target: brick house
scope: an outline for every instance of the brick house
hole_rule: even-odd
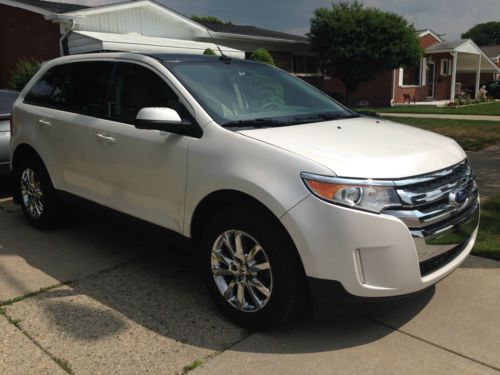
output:
[[[44,17],[53,13],[62,13],[77,10],[84,7],[72,4],[52,3],[44,4],[43,9],[39,6],[42,2],[34,0],[24,0],[20,1],[0,1],[0,88],[6,87],[10,76],[10,72],[14,69],[16,61],[20,58],[35,58],[42,61],[50,59],[58,56],[60,51],[59,47],[60,29],[59,25],[46,20]]]
[[[19,58],[32,57],[42,61],[54,58],[63,54],[72,54],[102,51],[135,51],[189,53],[202,53],[208,46],[217,52],[217,48],[212,40],[216,40],[226,55],[243,58],[259,48],[266,48],[272,55],[278,66],[287,71],[305,77],[318,75],[317,65],[314,55],[310,52],[307,38],[300,36],[249,26],[243,26],[228,24],[201,24],[152,0],[140,0],[95,7],[35,0],[0,0],[0,88],[7,86],[11,72]]]
[[[397,69],[383,73],[371,81],[362,83],[357,91],[353,96],[352,104],[359,105],[384,106],[404,103],[406,95],[411,101],[422,102],[449,101],[454,99],[456,95],[467,93],[474,97],[478,94],[480,82],[491,80],[496,74],[500,73],[500,69],[472,40],[443,41],[438,35],[431,30],[420,30],[417,37],[424,53],[417,65],[406,69]],[[325,91],[341,97],[344,93],[343,85],[337,78],[316,83]]]

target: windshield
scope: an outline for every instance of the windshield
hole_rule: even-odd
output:
[[[264,64],[239,61],[224,62],[217,60],[213,62],[202,61],[177,63],[170,68],[173,72],[217,123],[225,127],[259,127],[282,126],[352,117],[358,116],[340,105],[323,93],[302,81],[280,70]]]

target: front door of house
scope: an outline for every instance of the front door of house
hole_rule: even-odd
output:
[[[427,80],[426,84],[428,89],[427,98],[430,99],[434,98],[435,93],[435,62],[428,62],[427,67]]]

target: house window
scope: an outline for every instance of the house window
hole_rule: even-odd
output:
[[[421,60],[418,64],[408,68],[400,69],[400,86],[420,86],[422,81],[422,65]]]
[[[295,55],[293,58],[293,73],[297,75],[319,75],[320,73],[318,58],[314,56],[306,56]]]
[[[441,62],[440,70],[440,74],[443,76],[451,75],[452,67],[452,61],[448,59],[442,59]]]

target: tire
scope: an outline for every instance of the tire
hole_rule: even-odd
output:
[[[60,216],[61,208],[56,193],[46,169],[42,162],[38,158],[32,157],[27,157],[19,161],[14,176],[14,188],[25,216],[28,221],[33,227],[44,230],[56,227],[60,222]]]
[[[202,266],[204,278],[213,300],[222,313],[237,325],[253,330],[262,330],[285,323],[298,315],[307,304],[307,289],[304,271],[296,249],[285,230],[276,219],[263,210],[243,206],[230,208],[213,216],[205,230],[200,243]],[[237,239],[239,237],[242,251],[238,253]],[[255,251],[259,245],[259,250]]]

